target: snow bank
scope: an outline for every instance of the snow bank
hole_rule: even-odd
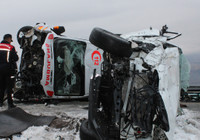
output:
[[[200,136],[200,112],[193,111],[185,109],[184,110],[183,109],[184,113],[184,114],[180,116],[179,115],[176,119],[177,126],[176,124],[174,139],[175,140],[199,140]]]

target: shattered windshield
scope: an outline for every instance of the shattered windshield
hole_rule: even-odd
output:
[[[55,61],[54,59],[55,64],[54,87],[55,94],[60,95],[83,95],[84,93],[84,54],[86,46],[85,42],[67,39],[56,38],[54,42],[54,55]]]

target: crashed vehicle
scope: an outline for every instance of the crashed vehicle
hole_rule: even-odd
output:
[[[16,86],[15,91],[14,98],[23,101],[34,99],[40,100],[45,99],[56,99],[77,98],[81,98],[88,97],[89,91],[89,81],[95,67],[100,73],[101,57],[101,53],[104,52],[93,45],[87,40],[67,37],[61,34],[66,30],[63,26],[56,26],[52,28],[48,27],[45,23],[37,23],[34,27],[30,26],[25,26],[20,29],[17,34],[18,43],[19,43],[22,50],[19,71],[17,75]]]
[[[169,32],[167,26],[163,26],[162,30],[152,29],[153,28],[121,35],[115,34],[100,28],[94,28],[90,35],[89,41],[96,46],[104,50],[102,66],[100,75],[94,70],[90,83],[88,119],[82,122],[80,129],[80,136],[81,140],[95,139],[100,140],[108,140],[127,139],[131,140],[138,139],[148,140],[152,139],[157,140],[172,140],[175,131],[177,111],[179,103],[181,85],[180,72],[181,74],[179,57],[183,54],[180,48],[168,42],[168,41],[182,35],[175,32]]]

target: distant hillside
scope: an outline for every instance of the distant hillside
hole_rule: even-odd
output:
[[[186,57],[187,57],[189,61],[191,66],[190,79],[190,85],[195,86],[200,86],[200,54],[193,54],[191,55],[186,55]]]

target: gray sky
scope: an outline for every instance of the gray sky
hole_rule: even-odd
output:
[[[114,33],[126,33],[134,31],[138,31],[142,29],[151,27],[160,29],[163,25],[167,24],[170,30],[182,33],[182,36],[174,40],[173,42],[182,48],[185,54],[200,53],[200,0],[5,0],[1,0],[0,17],[1,17],[0,28],[0,40],[5,33],[11,33],[13,36],[13,45],[18,46],[16,39],[17,30],[22,27],[28,25],[34,26],[36,22],[46,22],[50,27],[58,25],[64,25],[66,30],[65,35],[88,39],[91,30],[95,27],[100,27],[105,29]]]

